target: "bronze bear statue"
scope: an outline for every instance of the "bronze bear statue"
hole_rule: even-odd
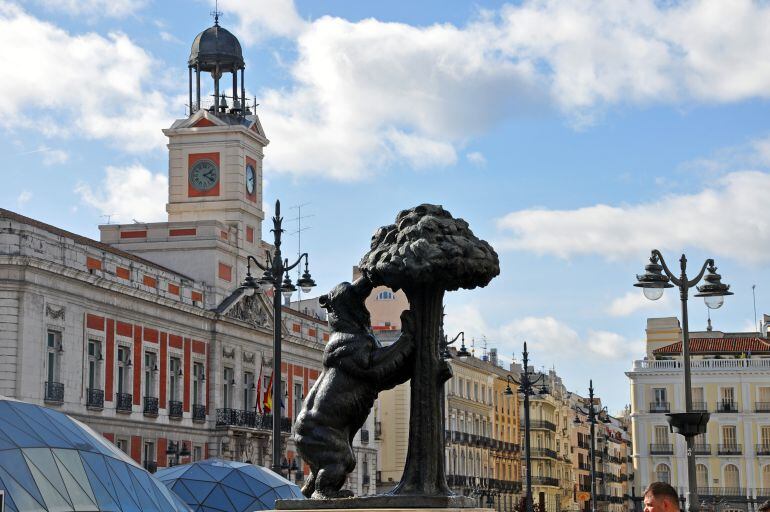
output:
[[[355,468],[356,462],[352,447],[352,440],[367,418],[379,392],[394,387],[410,379],[413,365],[410,359],[414,349],[413,322],[410,310],[401,314],[402,333],[398,340],[388,347],[383,347],[371,333],[370,316],[364,302],[372,290],[372,284],[363,276],[353,283],[342,282],[318,300],[328,312],[328,319],[333,332],[323,354],[323,370],[310,391],[294,425],[294,437],[298,453],[310,467],[310,473],[302,488],[303,493],[307,498],[322,499],[351,497],[350,491],[341,491],[347,475]]]

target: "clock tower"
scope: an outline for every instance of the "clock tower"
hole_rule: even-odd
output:
[[[241,233],[250,232],[255,239],[261,239],[260,227],[264,216],[262,209],[262,170],[263,148],[269,143],[256,114],[252,112],[245,97],[244,74],[244,61],[240,44],[233,34],[220,26],[217,19],[214,25],[200,33],[194,40],[188,62],[190,116],[179,120],[163,132],[169,139],[169,201],[166,207],[170,222],[181,221],[216,220]],[[213,94],[210,101],[201,101],[201,73],[210,74],[213,82]],[[228,96],[220,86],[223,78],[232,78],[232,91]]]
[[[188,115],[162,132],[169,138],[168,222],[100,225],[101,241],[159,264],[178,270],[196,281],[203,281],[210,287],[206,297],[207,306],[214,306],[240,284],[245,276],[247,254],[262,258],[268,246],[262,240],[263,203],[262,190],[262,169],[263,151],[269,142],[254,109],[245,96],[244,74],[245,64],[240,43],[232,33],[220,26],[217,13],[213,25],[197,35],[193,42],[188,62]],[[214,93],[206,99],[201,99],[202,83],[205,79],[204,88]]]

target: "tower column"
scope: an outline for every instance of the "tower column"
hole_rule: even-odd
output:
[[[201,106],[201,102],[200,83],[200,63],[196,64],[196,110],[199,110]]]
[[[188,66],[188,79],[189,101],[189,114],[191,115],[196,111],[192,102],[193,98],[192,71],[192,67]]]
[[[241,76],[241,106],[242,110],[241,114],[246,116],[246,104],[245,89],[244,72],[244,68],[240,68]]]
[[[233,106],[232,104],[233,109],[237,108],[237,68],[234,67],[232,70],[232,88]]]

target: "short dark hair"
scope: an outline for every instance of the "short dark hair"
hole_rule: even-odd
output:
[[[663,482],[652,482],[647,488],[644,493],[644,496],[651,494],[655,498],[669,498],[678,508],[679,504],[679,498],[677,492],[670,484]]]
[[[758,508],[758,511],[761,512],[765,512],[770,511],[770,500],[763,502]]]

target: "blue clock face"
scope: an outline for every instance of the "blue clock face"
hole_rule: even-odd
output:
[[[245,178],[246,180],[246,189],[248,194],[250,195],[254,194],[256,182],[256,175],[254,167],[250,164],[246,166]]]
[[[189,175],[190,183],[196,190],[203,191],[207,191],[213,188],[218,181],[219,175],[219,170],[216,164],[211,159],[200,159],[190,168]]]

